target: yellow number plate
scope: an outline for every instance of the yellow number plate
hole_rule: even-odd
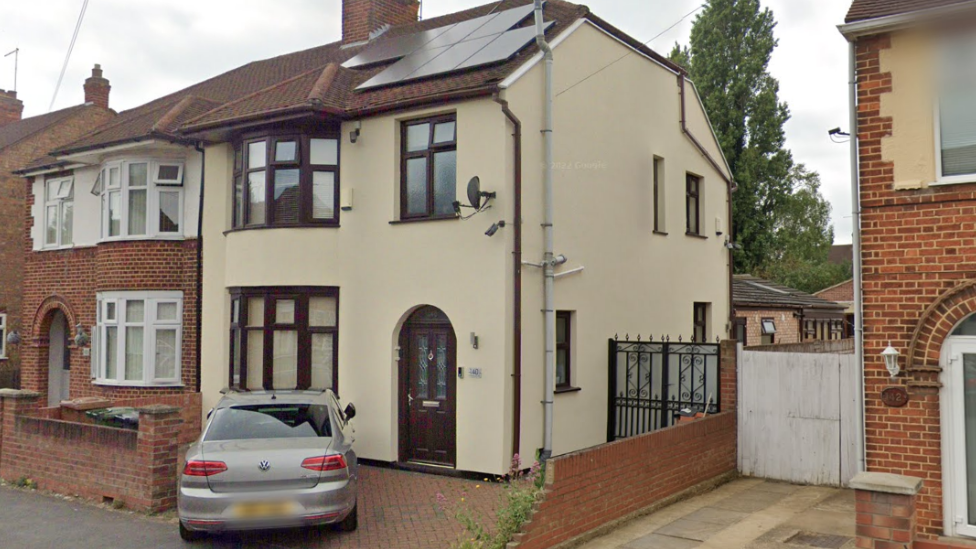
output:
[[[297,506],[292,502],[262,502],[260,503],[247,503],[239,504],[234,507],[234,515],[238,518],[268,518],[286,516],[294,514]]]

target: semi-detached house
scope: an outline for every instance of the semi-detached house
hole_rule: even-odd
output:
[[[357,406],[357,453],[370,460],[503,474],[514,452],[531,456],[542,444],[543,348],[542,201],[544,75],[529,1],[509,0],[418,22],[418,3],[401,0],[344,0],[342,41],[253,63],[119,115],[117,122],[55,153],[59,174],[70,173],[84,198],[76,203],[76,251],[98,261],[85,293],[85,321],[95,335],[90,364],[77,365],[78,393],[107,390],[144,393],[200,390],[206,411],[228,386],[243,389],[332,388]],[[579,5],[553,0],[545,4],[546,37],[555,54],[555,251],[566,258],[556,272],[556,365],[553,450],[558,454],[607,441],[608,338],[647,332],[710,342],[730,334],[729,172],[696,91],[680,68]],[[33,172],[37,202],[55,178],[41,167]],[[466,207],[473,179],[480,181],[479,209]],[[34,230],[38,254],[44,249],[42,232]],[[202,265],[195,264],[202,239]]]

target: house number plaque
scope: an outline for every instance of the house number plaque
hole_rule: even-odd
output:
[[[909,401],[909,396],[906,388],[900,386],[886,387],[881,393],[881,400],[886,406],[893,407],[904,407]]]

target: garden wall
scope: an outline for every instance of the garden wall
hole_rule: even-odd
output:
[[[178,468],[178,453],[183,422],[179,407],[156,404],[139,408],[139,431],[62,420],[58,408],[40,409],[38,393],[22,391],[0,390],[0,477],[11,482],[28,477],[42,489],[99,500],[119,501],[126,507],[143,511],[158,512],[175,506]]]
[[[736,412],[732,409],[719,414],[639,436],[621,440],[555,458],[547,463],[545,493],[526,524],[510,545],[519,549],[541,549],[556,546],[622,519],[638,515],[674,501],[683,494],[708,483],[718,484],[735,474],[737,441]]]

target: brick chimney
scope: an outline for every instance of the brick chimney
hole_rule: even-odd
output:
[[[92,72],[92,76],[85,80],[84,87],[86,103],[92,103],[100,107],[107,109],[109,108],[109,96],[111,88],[109,80],[104,78],[100,64],[95,64]]]
[[[7,91],[0,89],[0,126],[19,121],[22,119],[23,103],[21,100],[17,99],[17,95],[16,91]]]
[[[419,17],[420,0],[342,0],[343,43],[354,43],[368,40],[370,33],[387,24],[394,26],[416,22]]]

